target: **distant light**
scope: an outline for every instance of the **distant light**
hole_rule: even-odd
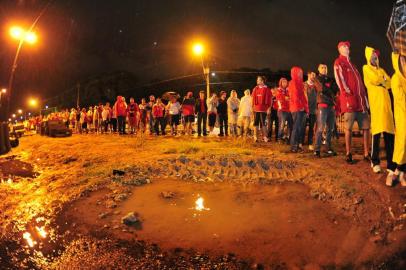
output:
[[[48,105],[47,106],[46,104],[45,109],[48,109]]]
[[[30,98],[28,102],[31,107],[36,107],[38,104],[38,100],[34,98]]]
[[[24,113],[23,112],[22,109],[18,109],[17,113],[18,112],[20,114]]]
[[[21,119],[23,119],[22,115],[20,118]]]
[[[12,114],[12,118],[15,118],[16,116],[16,114]]]
[[[157,42],[156,41],[152,44],[155,46],[157,46]]]
[[[33,44],[37,42],[37,35],[33,32],[29,32],[27,33],[26,33],[25,37],[25,41],[31,44]]]
[[[28,115],[31,116],[31,113],[29,111]]]
[[[11,118],[8,119],[10,123],[12,120]]]
[[[16,26],[14,26],[10,28],[9,32],[12,37],[16,39],[22,39],[25,31],[24,32],[23,28]]]
[[[193,53],[197,55],[202,55],[204,51],[204,48],[202,44],[200,43],[196,43],[195,45],[194,43],[193,49]]]
[[[216,73],[214,72],[212,72],[211,75],[211,76],[215,77],[213,76],[216,76]]]
[[[6,88],[2,88],[1,91],[1,93],[5,94],[7,91],[7,89]]]

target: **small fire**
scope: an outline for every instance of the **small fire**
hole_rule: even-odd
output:
[[[25,232],[23,235],[23,237],[27,242],[29,246],[30,247],[34,247],[32,246],[36,245],[36,243],[32,238],[30,233],[29,232]]]
[[[210,210],[210,208],[205,208],[204,205],[204,200],[203,198],[199,196],[199,197],[195,202],[195,210],[200,211],[206,210]]]
[[[38,233],[42,238],[46,238],[47,236],[47,232],[46,232],[44,227],[38,227],[37,225],[36,229]]]

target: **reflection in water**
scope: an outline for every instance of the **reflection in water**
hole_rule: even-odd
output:
[[[44,227],[40,227],[36,226],[36,229],[38,233],[42,238],[46,238],[47,237],[47,233]]]
[[[195,210],[200,211],[207,210],[207,211],[211,209],[209,208],[205,208],[204,205],[204,201],[203,197],[202,197],[198,195],[199,196],[197,200],[195,202]]]
[[[30,233],[29,232],[25,232],[23,235],[23,237],[27,242],[27,243],[31,248],[35,246],[33,245],[36,245],[36,243],[32,238]]]

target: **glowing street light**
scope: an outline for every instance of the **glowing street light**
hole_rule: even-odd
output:
[[[33,107],[37,107],[38,103],[38,100],[34,98],[30,98],[28,102],[29,106]]]
[[[16,114],[12,114],[12,118],[16,118]]]
[[[209,66],[205,67],[204,65],[203,56],[205,53],[205,49],[203,44],[199,42],[193,44],[192,50],[195,56],[200,56],[204,75],[205,75],[206,85],[207,97],[209,97],[210,93],[210,70]]]
[[[24,42],[24,41],[30,44],[33,44],[37,42],[37,35],[33,32],[24,30],[22,27],[16,26],[12,26],[9,31],[10,36],[15,39],[21,41],[19,42]]]
[[[6,88],[2,88],[1,90],[1,94],[0,95],[3,94],[4,94],[8,91],[7,90]]]
[[[22,114],[23,113],[22,109],[18,109],[17,113],[18,111],[18,114]]]
[[[193,45],[193,53],[196,55],[201,56],[204,52],[204,47],[201,43],[197,43]]]

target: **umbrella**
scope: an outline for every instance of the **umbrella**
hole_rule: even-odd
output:
[[[170,92],[166,92],[162,95],[162,99],[165,100],[169,100],[173,97],[177,98],[178,100],[179,98],[180,97],[178,93],[169,91]]]
[[[388,26],[387,36],[392,47],[393,51],[394,51],[406,56],[406,0],[397,0],[394,6],[390,20],[389,27]]]

